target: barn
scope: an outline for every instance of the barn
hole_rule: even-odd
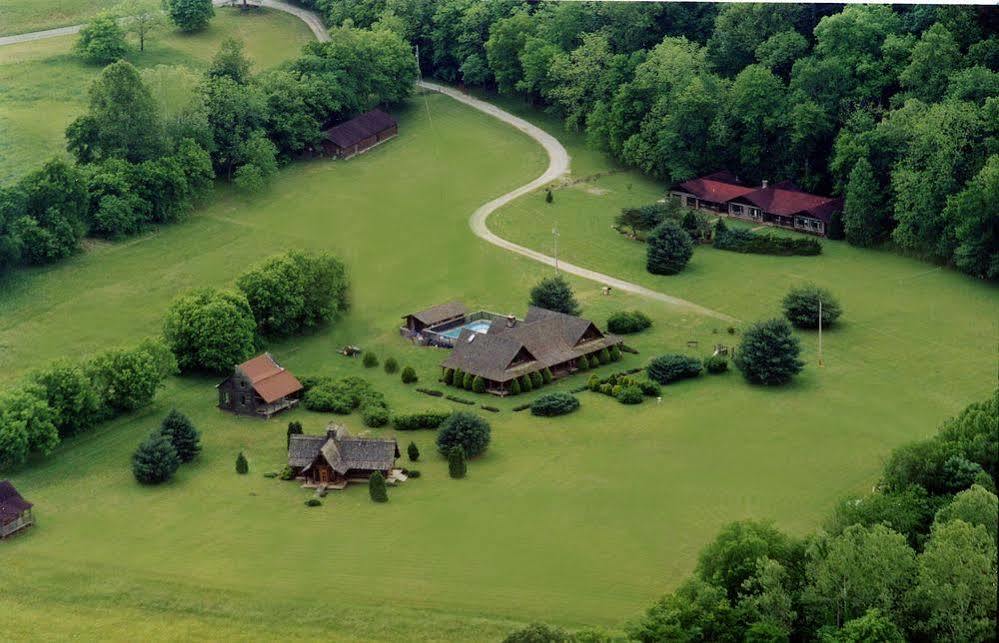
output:
[[[326,130],[322,132],[320,143],[326,156],[345,159],[367,150],[397,135],[398,131],[397,121],[390,115],[379,109],[374,109]]]
[[[20,495],[11,482],[4,480],[0,482],[0,539],[4,539],[17,533],[33,524],[32,503],[28,502]]]
[[[219,408],[236,414],[268,418],[272,415],[295,405],[303,389],[302,385],[294,375],[279,365],[269,353],[265,353],[235,367],[232,375],[217,385]]]

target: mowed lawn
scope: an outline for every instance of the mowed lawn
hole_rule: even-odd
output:
[[[771,259],[697,250],[689,274],[646,282],[748,321],[775,312],[780,294],[804,276],[836,290],[847,310],[843,326],[825,335],[826,368],[816,368],[815,335],[801,334],[809,367],[794,385],[777,390],[749,387],[733,372],[667,387],[662,402],[630,407],[584,392],[579,413],[549,421],[510,411],[528,396],[495,402],[492,445],[463,481],[451,481],[428,432],[398,434],[401,443],[418,442],[423,476],[391,490],[388,505],[371,504],[363,485],[330,495],[319,509],[302,506],[309,492],[262,475],[284,465],[285,424],[295,418],[315,433],[334,417],[299,410],[268,422],[232,418],[215,410],[214,378],[174,378],[150,408],[65,444],[47,459],[10,476],[36,506],[38,528],[0,547],[0,604],[10,638],[194,638],[255,640],[294,636],[343,640],[494,640],[526,620],[619,627],[692,571],[698,551],[725,521],[742,518],[771,519],[794,534],[812,531],[844,494],[869,491],[890,448],[933,432],[939,422],[993,387],[996,291],[977,282],[888,254],[855,251],[839,244],[817,259]],[[269,192],[250,198],[224,191],[189,221],[121,244],[98,246],[60,266],[18,275],[0,290],[0,382],[9,384],[32,367],[62,355],[80,356],[156,333],[172,296],[192,286],[229,286],[251,264],[290,247],[329,250],[344,258],[352,271],[352,310],[329,330],[269,346],[278,360],[298,374],[366,375],[399,412],[447,406],[335,352],[349,342],[416,367],[424,385],[434,386],[443,352],[409,346],[397,334],[401,314],[455,297],[473,306],[523,314],[530,285],[551,270],[473,238],[466,219],[476,206],[538,175],[547,162],[541,148],[514,130],[445,97],[417,97],[401,116],[401,137],[349,162],[306,162],[286,169]],[[562,257],[642,281],[640,249],[608,229],[622,203],[654,197],[660,189],[629,174],[617,174],[591,188],[558,190],[552,207],[536,192],[497,214],[492,228],[537,248],[547,248],[553,217],[559,216]],[[653,330],[628,340],[642,355],[626,357],[620,368],[641,365],[649,355],[673,350],[705,355],[716,342],[733,343],[722,323],[617,293],[602,297],[598,284],[573,279],[586,315],[602,323],[613,309],[640,307],[656,320]],[[172,405],[189,414],[203,431],[205,453],[165,487],[143,489],[130,478],[129,454]],[[568,137],[577,175],[607,171],[606,161]],[[241,449],[250,457],[251,473],[237,477],[232,463]],[[342,418],[353,431],[364,431],[357,416]],[[564,390],[584,383],[578,376],[557,385]]]
[[[113,11],[121,4],[120,0],[0,0],[0,36],[33,32],[83,23],[104,11]],[[160,3],[155,0],[140,0],[140,6],[158,7]]]
[[[86,108],[88,87],[101,71],[101,66],[85,63],[72,52],[78,36],[72,35],[0,47],[0,183],[10,182],[38,167],[45,159],[65,151],[65,127]],[[206,66],[225,38],[234,37],[244,41],[246,54],[254,63],[253,71],[267,69],[296,56],[303,45],[312,39],[311,32],[299,18],[279,11],[263,10],[244,13],[236,9],[217,8],[215,17],[205,31],[187,35],[168,26],[150,38],[145,51],[140,53],[136,42],[127,59],[141,69],[162,65],[185,65],[199,71]]]

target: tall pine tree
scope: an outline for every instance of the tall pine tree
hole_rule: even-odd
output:
[[[169,439],[176,452],[181,463],[190,462],[201,452],[200,435],[190,420],[176,409],[172,409],[164,419],[161,425],[160,433]]]
[[[885,241],[890,230],[890,219],[882,194],[882,189],[877,180],[870,162],[862,156],[855,165],[850,174],[846,189],[843,219],[845,237],[849,244],[866,247],[877,246]]]
[[[451,449],[448,453],[449,474],[451,478],[459,479],[465,477],[467,471],[467,467],[464,449],[460,444]]]
[[[168,437],[160,433],[153,433],[141,444],[133,455],[132,462],[132,472],[138,482],[149,485],[158,484],[169,480],[176,471],[180,463],[178,456]]]
[[[369,478],[369,494],[373,502],[383,503],[388,501],[385,478],[379,471],[374,471]]]

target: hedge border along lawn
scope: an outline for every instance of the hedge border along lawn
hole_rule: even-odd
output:
[[[330,417],[298,408],[267,423],[220,413],[214,406],[214,378],[172,378],[150,408],[67,442],[38,466],[5,473],[36,507],[37,527],[3,545],[5,635],[15,639],[97,637],[113,628],[129,628],[130,637],[163,638],[309,638],[437,640],[499,640],[520,623],[542,620],[570,627],[619,627],[693,570],[697,553],[723,523],[738,517],[770,518],[791,534],[812,532],[844,494],[868,492],[893,446],[933,433],[939,422],[992,392],[992,321],[998,310],[996,288],[913,260],[827,243],[821,257],[768,257],[697,248],[687,271],[664,282],[644,273],[642,247],[609,230],[609,220],[626,199],[641,203],[664,187],[627,172],[600,179],[601,196],[580,188],[560,190],[550,207],[535,193],[489,219],[490,229],[512,240],[538,232],[541,250],[556,217],[572,261],[730,313],[747,323],[776,315],[788,281],[798,275],[836,292],[850,316],[841,327],[824,334],[825,368],[815,367],[816,335],[799,332],[808,366],[791,386],[778,390],[748,386],[738,377],[710,377],[666,388],[663,402],[627,407],[606,396],[586,396],[584,410],[559,419],[560,431],[539,431],[538,419],[507,411],[530,398],[483,398],[504,412],[488,415],[494,439],[461,483],[452,483],[433,445],[434,432],[371,429],[373,435],[416,441],[425,459],[419,484],[399,486],[387,506],[374,506],[363,484],[338,492],[313,511],[303,507],[308,491],[252,472],[280,471],[286,463],[286,423],[300,419],[307,434],[320,434]],[[332,251],[347,263],[353,285],[351,310],[327,329],[267,346],[292,373],[367,377],[397,413],[418,412],[428,401],[394,377],[335,354],[346,343],[395,357],[427,376],[438,373],[442,352],[408,345],[393,332],[402,314],[457,297],[505,311],[524,311],[528,288],[551,269],[477,240],[468,232],[467,217],[482,203],[533,179],[548,165],[541,149],[509,127],[440,96],[430,95],[399,111],[400,137],[345,163],[307,162],[284,169],[269,191],[248,200],[226,189],[186,222],[122,244],[100,244],[60,266],[21,274],[4,284],[0,308],[0,382],[5,383],[56,356],[89,354],[159,333],[163,312],[178,289],[230,283],[238,267],[293,246]],[[589,319],[602,320],[619,308],[644,310],[657,323],[628,341],[642,354],[554,382],[544,392],[577,388],[593,371],[602,377],[669,350],[705,356],[713,343],[734,344],[723,322],[619,292],[603,297],[598,283],[569,279]],[[165,486],[147,489],[132,481],[127,459],[137,442],[175,405],[203,430],[203,453]],[[363,583],[364,595],[345,594],[335,605],[319,604],[301,581],[319,567],[330,586]],[[557,125],[553,134],[568,144],[579,177],[603,170],[603,159]],[[549,213],[519,220],[514,235],[505,222],[531,200]],[[232,459],[242,449],[253,464],[250,476],[235,476]],[[363,431],[356,411],[340,419],[354,432]],[[328,531],[334,519],[338,547],[315,535]],[[593,550],[593,541],[615,542],[609,556]],[[503,545],[483,559],[483,543]],[[432,404],[465,409],[437,397]]]

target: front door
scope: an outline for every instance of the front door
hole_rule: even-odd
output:
[[[329,469],[325,467],[321,467],[319,472],[320,476],[320,483],[328,483],[330,480]]]

